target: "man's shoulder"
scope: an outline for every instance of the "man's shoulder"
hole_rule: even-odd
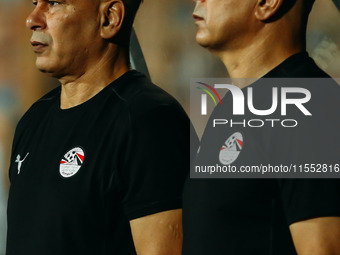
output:
[[[45,107],[53,103],[59,97],[60,93],[60,88],[58,85],[58,87],[52,90],[43,96],[34,103],[32,105],[27,112],[29,112],[33,110],[42,109],[46,109]]]
[[[43,114],[46,113],[46,109],[48,109],[55,101],[58,97],[60,93],[60,87],[57,87],[51,91],[46,94],[34,103],[32,105],[21,118],[18,124],[18,127],[22,125],[28,121],[30,122],[33,121],[38,118]]]
[[[286,59],[280,64],[275,68],[265,75],[264,78],[330,78],[330,76],[317,65],[314,60],[310,57],[306,51],[303,51],[293,55]]]
[[[185,113],[182,107],[174,97],[158,86],[153,83],[147,78],[142,74],[136,71],[130,71],[130,79],[123,83],[118,84],[118,86],[113,86],[114,91],[120,99],[124,101],[129,109],[130,112],[134,114],[142,114],[161,108],[169,108],[180,112]]]

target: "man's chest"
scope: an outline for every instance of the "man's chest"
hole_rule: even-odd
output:
[[[113,190],[112,181],[117,171],[121,166],[119,162],[125,149],[124,142],[127,138],[118,123],[109,121],[105,123],[98,119],[93,121],[89,120],[79,119],[74,124],[70,121],[58,121],[54,118],[45,119],[42,123],[29,126],[17,136],[13,149],[10,168],[11,184],[11,191],[10,198],[19,205],[24,205],[28,203],[53,207],[68,204],[80,209],[85,204],[98,203],[108,190]]]

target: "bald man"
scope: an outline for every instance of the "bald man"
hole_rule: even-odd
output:
[[[308,87],[312,96],[311,102],[308,106],[314,116],[302,118],[299,109],[290,108],[289,112],[303,120],[297,128],[293,129],[265,127],[261,128],[244,127],[240,124],[226,127],[213,127],[212,119],[236,119],[239,123],[245,118],[252,116],[256,119],[263,117],[248,113],[238,117],[232,114],[233,102],[231,91],[227,93],[210,117],[202,138],[199,152],[194,163],[195,166],[209,165],[234,166],[238,169],[242,166],[254,166],[269,163],[279,165],[285,163],[325,163],[332,162],[332,167],[339,167],[340,143],[339,125],[340,101],[340,88],[330,77],[315,64],[306,51],[306,29],[308,17],[313,4],[313,0],[195,0],[196,6],[193,17],[198,28],[196,39],[199,44],[221,59],[226,67],[233,81],[254,77],[258,81],[251,84],[240,82],[239,86],[245,93],[249,87],[254,89],[254,99],[261,107],[268,107],[272,101],[272,87],[280,87],[285,83],[277,81],[273,84],[262,84],[260,78],[324,78],[329,80]],[[247,255],[283,255],[340,254],[340,179],[192,179],[188,178],[184,189],[183,220],[184,236],[183,255],[219,255],[224,254]],[[276,120],[279,115],[273,115],[269,117]]]

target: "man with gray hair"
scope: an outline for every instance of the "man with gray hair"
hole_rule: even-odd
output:
[[[13,144],[10,171],[11,184],[8,205],[8,220],[7,255],[125,255],[180,254],[182,245],[181,202],[183,184],[189,168],[189,119],[182,108],[175,99],[152,83],[142,74],[130,68],[129,57],[129,40],[134,18],[141,0],[62,0],[58,1],[32,0],[35,7],[27,19],[26,25],[32,32],[31,43],[36,56],[36,66],[40,71],[58,79],[62,85],[40,99],[31,107],[18,124]]]

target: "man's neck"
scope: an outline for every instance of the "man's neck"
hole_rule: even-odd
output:
[[[128,64],[125,57],[122,52],[115,54],[117,55],[106,53],[100,61],[96,62],[85,69],[82,73],[75,75],[69,76],[65,76],[59,79],[61,83],[62,89],[61,87],[60,108],[63,109],[68,109],[74,107],[83,103],[87,101],[93,97],[97,94],[109,84],[121,76],[129,70]]]
[[[262,33],[257,36],[252,42],[248,43],[248,46],[243,48],[230,51],[226,50],[227,51],[215,52],[215,53],[222,61],[226,67],[231,78],[260,78],[276,67],[286,59],[291,56],[303,50],[304,48],[301,43],[290,39],[278,34]]]

